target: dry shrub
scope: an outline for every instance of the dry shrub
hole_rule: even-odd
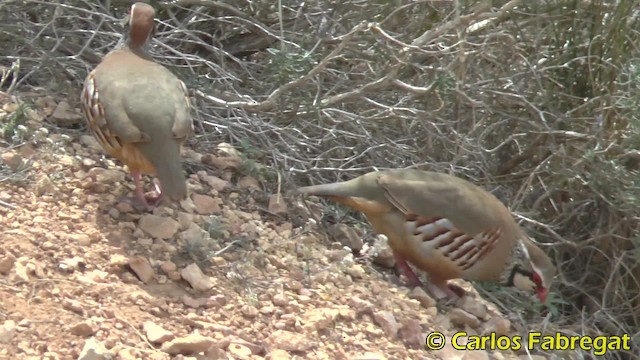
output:
[[[180,0],[154,3],[159,19],[157,36],[153,42],[153,55],[187,81],[195,101],[198,132],[191,145],[206,150],[222,140],[242,148],[252,161],[266,163],[290,185],[344,180],[374,169],[412,166],[457,174],[489,189],[509,205],[523,225],[537,239],[560,267],[551,303],[543,311],[516,293],[502,289],[485,293],[514,316],[522,330],[559,330],[571,334],[607,335],[636,332],[640,327],[639,177],[640,83],[638,36],[640,8],[635,0],[605,1],[407,1],[237,1]],[[128,1],[97,2],[80,0],[60,2],[4,0],[0,5],[0,41],[4,44],[0,63],[8,69],[2,79],[3,88],[17,94],[40,86],[75,100],[85,75],[121,38]],[[637,347],[630,352],[609,352],[607,358],[631,358],[638,355]]]

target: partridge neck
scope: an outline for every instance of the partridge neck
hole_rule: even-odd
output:
[[[142,49],[149,39],[151,34],[152,26],[144,25],[133,23],[131,26],[130,33],[128,41],[128,45],[131,50],[138,50]]]

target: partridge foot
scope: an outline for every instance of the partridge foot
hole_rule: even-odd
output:
[[[449,284],[445,282],[441,283],[428,283],[423,285],[413,270],[403,258],[398,253],[394,252],[396,263],[399,269],[407,278],[410,285],[416,287],[418,286],[423,287],[438,300],[444,299],[453,301],[463,297],[466,295],[465,290],[454,284]]]
[[[156,183],[154,183],[155,190],[158,195],[154,196],[147,196],[143,191],[141,181],[141,175],[137,172],[132,172],[136,188],[134,197],[123,197],[118,200],[129,203],[133,206],[140,210],[146,209],[147,211],[151,211],[162,201],[163,195],[160,186]]]

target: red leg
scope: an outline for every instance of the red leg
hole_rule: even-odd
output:
[[[439,299],[445,298],[454,299],[464,296],[465,293],[463,289],[455,285],[450,285],[446,282],[437,282],[427,283],[425,286],[429,292]],[[404,274],[407,278],[411,286],[423,286],[422,282],[420,281],[418,277],[401,255],[394,251],[394,256],[398,267]]]
[[[422,283],[418,277],[401,255],[394,251],[393,253],[396,261],[396,264],[399,269],[408,279],[411,286],[422,286]]]
[[[141,179],[141,173],[137,171],[131,173],[133,177],[135,186],[136,188],[135,190],[136,196],[143,206],[144,205],[150,211],[151,207],[147,201],[147,199],[144,192],[142,188]]]

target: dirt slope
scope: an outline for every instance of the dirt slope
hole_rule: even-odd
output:
[[[434,330],[449,335],[464,329],[473,335],[495,330],[510,334],[509,321],[470,292],[470,298],[454,307],[436,309],[432,300],[418,289],[412,290],[393,280],[392,271],[358,260],[339,243],[332,243],[313,222],[300,227],[266,212],[267,198],[257,180],[238,173],[234,158],[188,151],[190,199],[176,206],[160,207],[152,213],[140,212],[119,197],[132,194],[133,184],[125,168],[104,154],[88,134],[40,131],[43,109],[28,114],[28,135],[18,148],[3,143],[0,194],[0,358],[13,359],[188,359],[519,359],[513,352],[487,351],[456,351],[449,345],[435,352],[424,349],[425,334]],[[4,120],[17,108],[4,104]]]

